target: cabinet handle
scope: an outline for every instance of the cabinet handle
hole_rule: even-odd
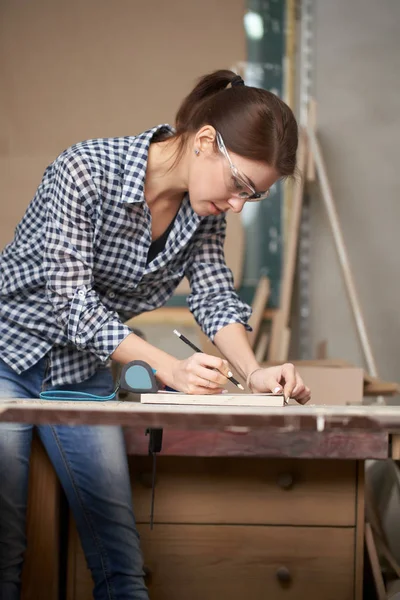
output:
[[[276,573],[276,576],[279,582],[287,584],[291,582],[292,578],[290,572],[288,568],[284,566],[280,566],[282,567],[279,567]]]
[[[294,483],[294,478],[292,474],[290,473],[283,473],[278,476],[277,484],[283,489],[288,490],[292,488]]]

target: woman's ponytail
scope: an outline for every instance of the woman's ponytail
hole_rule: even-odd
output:
[[[190,129],[190,125],[193,121],[193,117],[197,110],[204,100],[210,99],[214,95],[227,88],[231,81],[237,77],[235,73],[229,70],[219,70],[202,77],[194,88],[183,101],[176,116],[176,129],[178,134],[182,133]]]

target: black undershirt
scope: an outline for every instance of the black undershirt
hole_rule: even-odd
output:
[[[147,265],[164,249],[168,238],[168,236],[173,227],[175,221],[176,215],[175,215],[170,224],[164,233],[158,238],[151,243],[148,253],[147,260]],[[151,143],[157,142],[164,141],[172,136],[171,132],[166,128],[162,128],[152,137]]]
[[[148,253],[147,258],[147,265],[164,249],[168,238],[168,236],[173,227],[175,221],[176,215],[175,215],[170,224],[164,233],[158,238],[151,243]]]

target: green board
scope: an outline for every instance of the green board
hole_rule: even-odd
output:
[[[246,234],[246,248],[243,284],[239,293],[245,301],[251,302],[254,294],[254,290],[261,275],[266,275],[270,280],[271,287],[269,307],[277,307],[279,302],[281,273],[282,269],[283,227],[283,185],[279,183],[274,186],[268,199],[253,205],[246,205],[242,214],[242,219]],[[248,59],[245,78],[247,84],[265,88],[283,98],[284,88],[285,26],[286,0],[248,0],[245,21]]]
[[[274,308],[279,305],[280,285],[282,266],[283,234],[283,185],[279,183],[274,186],[269,198],[259,203],[250,203],[245,206],[242,213],[242,220],[245,231],[246,243],[242,285],[238,291],[244,301],[251,304],[257,284],[261,275],[266,275],[270,280],[271,289],[269,303],[269,307]],[[270,90],[283,98],[284,88],[285,35],[286,0],[247,0],[247,11],[244,21],[247,46],[247,60],[244,77],[246,84]],[[185,306],[187,297],[175,295],[170,300],[167,306]]]

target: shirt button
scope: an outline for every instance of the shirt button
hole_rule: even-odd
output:
[[[114,298],[115,296],[115,292],[111,291],[108,293],[109,298]]]
[[[78,290],[78,295],[80,298],[84,298],[85,296],[85,295],[84,291],[80,290],[79,292]]]

